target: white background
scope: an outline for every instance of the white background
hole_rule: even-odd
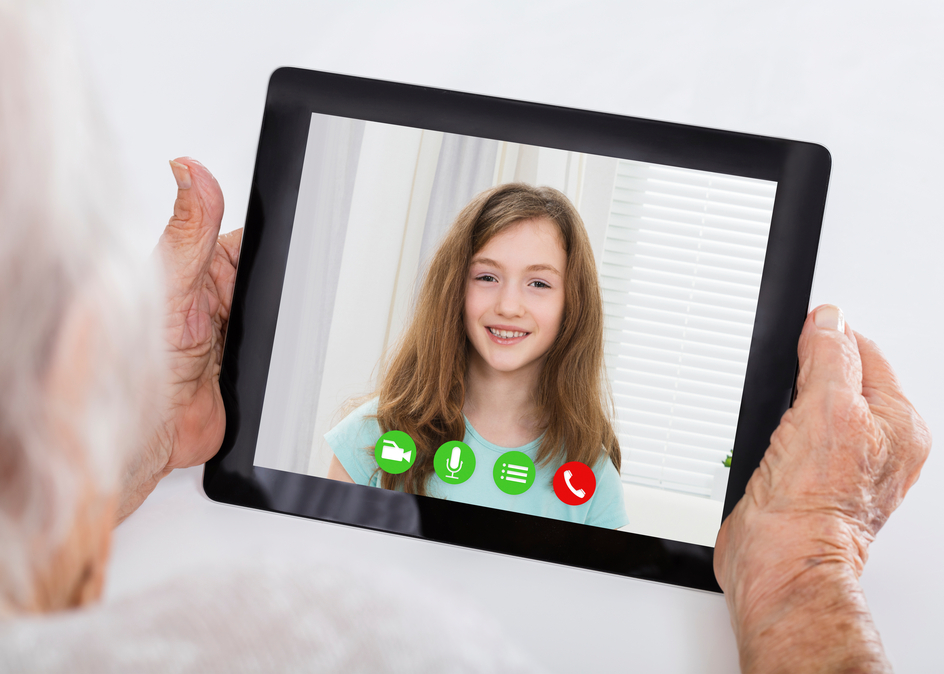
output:
[[[933,431],[944,432],[941,299],[944,234],[940,216],[944,107],[944,5],[938,2],[791,2],[780,7],[754,2],[480,2],[474,3],[254,2],[75,0],[69,3],[117,144],[117,158],[139,218],[133,222],[142,251],[152,247],[170,213],[175,188],[166,160],[186,153],[203,161],[219,178],[228,202],[224,230],[242,226],[268,76],[278,66],[291,65],[822,143],[833,153],[833,171],[812,301],[840,304],[851,326],[878,341],[895,366],[905,388]],[[383,558],[472,596],[552,671],[724,671],[737,669],[734,645],[721,597],[213,504],[199,490],[199,473],[192,470],[170,477],[143,508],[117,531],[109,596],[116,596],[175,571],[264,548],[276,555]],[[889,656],[900,672],[942,670],[944,659],[939,640],[944,628],[943,458],[933,452],[920,481],[875,542],[863,581]],[[519,601],[497,600],[513,590]]]

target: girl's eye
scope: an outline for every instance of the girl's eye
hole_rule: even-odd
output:
[[[537,280],[532,282],[529,285],[539,288],[550,288],[551,286],[543,281]]]
[[[497,279],[493,276],[486,274],[484,274],[477,277],[476,276],[476,280],[478,280],[488,282],[495,282]]]

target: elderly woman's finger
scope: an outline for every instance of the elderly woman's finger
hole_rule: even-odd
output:
[[[869,402],[878,404],[886,402],[890,399],[907,402],[897,377],[876,343],[856,332],[854,334],[862,361],[863,369],[863,395]]]
[[[243,230],[241,228],[219,236],[218,244],[218,254],[210,270],[210,276],[218,291],[221,304],[220,315],[223,322],[223,331],[225,335],[225,326],[228,320],[232,304],[232,298],[234,289],[236,272]]]
[[[230,263],[234,268],[237,264],[243,231],[242,227],[238,229],[219,236],[219,243],[226,253],[229,259]]]
[[[854,333],[862,359],[863,377],[862,393],[869,405],[870,410],[884,436],[884,441],[889,450],[886,481],[894,483],[885,487],[891,494],[893,505],[888,511],[894,509],[917,479],[931,448],[931,434],[925,422],[905,395],[893,370],[876,344],[862,335]]]

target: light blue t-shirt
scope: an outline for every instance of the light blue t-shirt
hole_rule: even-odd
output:
[[[538,465],[534,483],[524,494],[508,495],[497,487],[493,479],[493,463],[507,451],[521,451],[535,461],[541,442],[540,438],[521,447],[511,448],[500,447],[483,439],[466,419],[466,432],[463,441],[474,451],[476,462],[475,471],[468,480],[460,484],[446,484],[434,473],[429,480],[427,491],[430,496],[466,503],[613,529],[629,524],[624,503],[622,482],[615,467],[608,457],[603,456],[593,469],[596,480],[596,489],[588,502],[577,506],[566,505],[554,493],[552,482],[559,465],[554,463],[542,467]],[[379,487],[381,476],[373,450],[382,432],[377,420],[371,417],[376,414],[378,399],[374,398],[356,409],[324,436],[342,465],[355,483]]]

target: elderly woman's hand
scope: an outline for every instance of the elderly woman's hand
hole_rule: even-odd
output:
[[[895,375],[875,344],[846,327],[838,308],[826,305],[809,314],[799,344],[800,370],[796,403],[784,416],[759,467],[750,480],[744,496],[722,526],[716,546],[714,570],[727,598],[745,672],[887,671],[888,665],[857,580],[866,562],[868,545],[916,480],[931,447],[927,427],[902,392]]]
[[[181,158],[170,162],[178,187],[174,211],[155,252],[163,264],[166,281],[165,310],[165,333],[169,373],[161,421],[156,431],[133,460],[127,476],[118,515],[120,521],[135,510],[161,479],[173,469],[202,464],[216,453],[222,442],[225,426],[225,415],[219,385],[222,346],[230,311],[242,229],[219,237],[223,208],[223,196],[217,181],[204,166],[192,159]]]

